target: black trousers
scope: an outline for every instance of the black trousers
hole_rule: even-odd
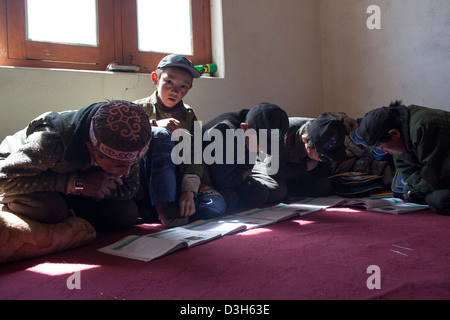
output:
[[[444,215],[450,215],[450,189],[443,189],[439,190],[436,190],[426,196],[426,200],[432,210],[436,211],[436,213]]]
[[[330,195],[332,191],[331,182],[328,177],[330,174],[322,169],[317,168],[301,176],[293,179],[283,179],[267,175],[265,172],[265,165],[257,161],[252,172],[253,177],[265,185],[269,191],[269,203],[277,203],[281,202],[289,196],[312,197],[321,197]]]
[[[113,231],[125,229],[133,226],[137,219],[138,215],[138,209],[136,203],[132,200],[124,200],[120,201],[108,200],[99,200],[73,195],[65,195],[53,192],[37,192],[39,193],[21,194],[5,194],[0,201],[8,210],[13,213],[35,221],[46,223],[56,223],[61,222],[70,216],[70,210],[73,210],[76,216],[84,219],[90,222],[97,231]]]

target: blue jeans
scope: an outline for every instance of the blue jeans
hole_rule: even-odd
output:
[[[177,167],[172,161],[171,156],[171,152],[175,144],[171,139],[171,133],[164,128],[152,127],[152,131],[153,137],[149,149],[147,153],[140,162],[140,177],[141,185],[145,193],[145,201],[152,206],[170,202],[174,202],[178,200],[177,185]],[[202,185],[197,195],[196,202],[197,212],[191,217],[191,221],[202,219],[210,219],[224,214],[226,210],[226,205],[223,196],[217,191],[211,187]]]
[[[221,193],[209,186],[201,185],[201,186],[196,199],[196,213],[190,217],[190,221],[193,221],[203,219],[203,220],[215,218],[221,216],[225,214],[227,209],[227,205],[224,198]]]
[[[173,202],[176,200],[176,192],[177,188],[176,175],[176,167],[171,158],[171,152],[174,146],[174,142],[172,141],[170,132],[163,128],[156,127],[152,127],[152,131],[153,137],[146,155],[140,160],[140,175],[141,185],[145,192],[146,200],[150,201],[151,205]]]

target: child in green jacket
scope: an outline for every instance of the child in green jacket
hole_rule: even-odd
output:
[[[407,185],[404,191],[404,198],[414,202],[428,203],[431,209],[441,214],[450,215],[450,112],[415,105],[405,106],[400,101],[396,101],[389,106],[376,109],[366,114],[360,125],[360,134],[368,145],[375,146],[394,155],[394,164]]]

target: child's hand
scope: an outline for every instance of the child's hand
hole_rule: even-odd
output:
[[[194,198],[194,193],[190,191],[186,191],[188,192],[182,192],[180,196],[179,203],[180,212],[180,216],[192,216],[196,211],[195,203]]]
[[[123,184],[122,177],[111,174],[105,172],[101,170],[95,170],[93,171],[85,172],[71,175],[68,181],[67,193],[77,194],[89,197],[101,199],[110,194],[111,190],[115,190],[117,186]],[[85,183],[85,187],[82,191],[78,191],[74,189],[74,183],[73,181],[77,178],[83,179]]]
[[[167,129],[168,131],[172,132],[176,130],[176,129],[180,129],[183,128],[181,122],[173,118],[168,118],[166,119],[162,119],[157,121],[157,123],[158,127],[162,127]]]

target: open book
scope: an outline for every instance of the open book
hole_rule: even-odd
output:
[[[428,205],[423,205],[414,203],[406,202],[398,198],[360,198],[358,199],[345,199],[341,206],[348,207],[358,207],[366,209],[370,211],[381,212],[385,213],[398,214],[403,214],[428,209]]]
[[[321,198],[307,198],[294,203],[283,203],[270,207],[253,209],[213,219],[196,221],[182,227],[178,227],[142,236],[131,235],[124,238],[119,241],[97,250],[98,251],[118,256],[146,261],[150,261],[183,248],[187,248],[217,239],[223,236],[241,232],[245,230],[269,225],[298,216],[316,212],[329,207],[355,207],[362,208],[372,211],[385,212],[399,214],[427,209],[429,206],[408,203],[396,198],[381,198],[377,199],[367,198],[353,199],[338,197],[323,197]]]
[[[236,213],[235,214],[207,220],[198,220],[186,226],[192,230],[211,231],[218,231],[225,235],[231,234],[254,228],[265,226],[277,223],[281,221],[315,212],[342,203],[342,198],[307,198],[300,202],[292,203],[281,203],[277,205],[269,207],[253,209]]]
[[[293,204],[292,205],[297,207],[301,210],[306,210],[310,208],[320,207],[324,208],[335,207],[344,207],[365,209],[371,211],[395,214],[403,214],[428,209],[428,205],[424,205],[406,202],[401,199],[391,197],[369,198],[349,198],[334,196],[330,197],[316,198],[307,198]],[[308,214],[307,210],[304,214]]]
[[[150,261],[183,248],[191,247],[197,245],[219,238],[223,235],[219,232],[209,231],[192,230],[188,228],[178,227],[165,230],[159,232],[141,236],[133,235],[128,236],[108,246],[98,249],[101,252],[118,256],[145,261]]]
[[[321,200],[311,198],[306,204],[295,203],[289,204],[280,204],[271,207],[248,210],[214,219],[196,221],[184,226],[165,230],[159,232],[141,236],[133,235],[128,236],[108,246],[98,249],[101,252],[118,256],[145,261],[150,261],[178,250],[201,244],[221,237],[227,235],[243,231],[247,229],[259,227],[268,225],[300,215],[317,211],[335,204],[336,200],[329,201],[324,198]]]
[[[233,215],[227,215],[222,217],[206,220],[198,220],[184,227],[192,230],[207,231],[218,231],[225,235],[237,233],[249,229],[268,225],[297,216],[298,216],[298,212],[295,211],[295,208],[284,204],[280,204],[272,207],[255,209],[239,212]]]

